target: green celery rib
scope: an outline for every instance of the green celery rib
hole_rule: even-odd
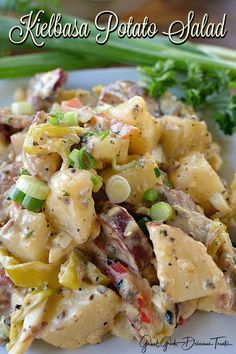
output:
[[[50,53],[29,54],[19,55],[7,57],[0,58],[0,79],[22,77],[33,75],[39,72],[47,71],[60,67],[66,70],[80,69],[98,67],[107,66],[107,62],[105,60],[101,61],[98,60],[75,56],[69,54],[54,52],[48,52]]]

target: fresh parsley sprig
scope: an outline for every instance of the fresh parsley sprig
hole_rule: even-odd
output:
[[[231,92],[236,86],[235,76],[228,69],[211,67],[213,68],[204,69],[199,65],[195,63],[191,63],[186,66],[185,70],[180,71],[173,60],[157,62],[153,67],[142,67],[139,69],[144,80],[144,85],[147,89],[149,94],[155,97],[160,98],[163,93],[169,90],[176,89],[180,92],[180,99],[187,104],[192,106],[196,111],[201,112],[202,115],[206,114],[210,116],[216,121],[223,132],[228,135],[232,135],[236,126],[236,96]]]

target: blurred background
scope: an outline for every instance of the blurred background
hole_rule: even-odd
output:
[[[160,30],[167,30],[169,24],[175,20],[179,19],[186,22],[187,15],[190,10],[195,10],[196,21],[200,21],[205,13],[209,14],[211,22],[217,22],[221,21],[223,14],[227,13],[227,25],[228,33],[224,39],[212,39],[205,38],[203,43],[209,43],[236,48],[236,0],[65,0],[62,1],[64,9],[68,12],[75,13],[85,18],[93,20],[97,13],[106,9],[112,10],[118,14],[122,20],[127,20],[129,16],[133,16],[137,22],[142,21],[144,16],[148,16],[151,22],[157,22]],[[200,39],[196,39],[196,41],[203,41]]]

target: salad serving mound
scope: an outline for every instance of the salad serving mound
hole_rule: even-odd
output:
[[[153,344],[172,334],[176,326],[185,324],[196,311],[211,311],[232,315],[236,313],[236,254],[226,228],[235,224],[236,210],[236,176],[229,186],[216,173],[221,168],[220,146],[214,142],[205,122],[199,120],[193,109],[179,101],[169,93],[164,93],[158,101],[148,95],[146,91],[135,82],[119,80],[105,87],[97,86],[89,92],[81,89],[65,90],[67,75],[63,70],[57,69],[50,72],[36,75],[30,82],[28,88],[16,90],[13,104],[0,110],[0,155],[1,161],[0,182],[0,338],[10,354],[23,354],[37,337],[59,348],[74,348],[101,342],[110,334],[128,339],[148,337]]]

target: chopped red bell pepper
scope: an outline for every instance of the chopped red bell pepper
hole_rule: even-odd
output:
[[[128,272],[127,268],[126,268],[119,262],[112,264],[112,269],[118,273],[123,274],[121,273],[126,273]]]
[[[143,311],[140,313],[140,320],[145,323],[151,323],[151,320],[149,316]]]

